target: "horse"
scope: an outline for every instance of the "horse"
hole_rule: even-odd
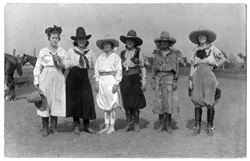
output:
[[[7,53],[5,53],[4,66],[5,64],[5,81],[6,89],[8,86],[9,90],[8,93],[9,95],[5,99],[10,101],[15,99],[15,83],[13,75],[16,69],[17,71],[17,72],[21,77],[22,73],[23,73],[21,64],[19,62],[16,57]]]
[[[37,59],[36,57],[31,56],[24,54],[23,55],[21,59],[21,63],[20,61],[21,66],[22,66],[28,62],[34,67],[36,63]]]

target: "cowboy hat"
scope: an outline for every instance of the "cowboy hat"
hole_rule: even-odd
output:
[[[79,38],[86,38],[87,40],[93,35],[86,35],[85,30],[83,27],[78,27],[76,31],[76,36],[71,36],[71,39],[76,41],[78,37]]]
[[[101,49],[102,51],[103,47],[103,43],[105,42],[109,42],[113,44],[114,45],[113,48],[115,48],[119,46],[119,41],[115,39],[111,38],[108,37],[110,36],[106,36],[106,37],[103,38],[105,39],[100,39],[96,41],[96,43],[97,47]]]
[[[40,89],[38,88],[39,89],[27,96],[27,101],[31,103],[34,103],[38,110],[43,111],[45,111],[47,109],[47,105],[48,105],[46,97],[44,95]]]
[[[172,45],[176,43],[176,39],[172,37],[171,38],[169,32],[165,31],[162,31],[161,36],[160,34],[160,38],[156,38],[155,37],[154,42],[163,41],[169,41],[170,45]]]
[[[195,44],[199,44],[198,39],[198,35],[206,35],[208,41],[211,42],[215,41],[216,37],[216,35],[213,31],[205,29],[200,27],[198,30],[194,31],[192,31],[189,35],[189,37],[190,41],[194,43]]]
[[[135,41],[135,45],[138,46],[142,45],[143,44],[143,40],[141,38],[137,37],[137,33],[133,30],[130,30],[127,34],[127,36],[122,36],[124,35],[120,36],[120,40],[125,44],[126,44],[126,40],[129,39],[133,39],[131,40]]]

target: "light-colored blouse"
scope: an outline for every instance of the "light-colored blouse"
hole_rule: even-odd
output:
[[[131,60],[131,59],[135,54],[136,49],[135,48],[131,50],[126,50],[125,53],[125,61],[122,63],[123,65],[126,69],[127,71],[130,67],[131,68],[138,66],[138,65],[133,63]],[[141,67],[145,67],[146,62],[146,58],[145,60],[144,56],[140,50],[139,55],[140,68]]]
[[[53,58],[51,54],[48,52],[51,52],[54,56],[55,54],[56,53],[52,53],[46,46],[45,48],[41,49],[38,56],[35,67],[33,72],[34,76],[34,83],[35,85],[39,84],[39,77],[42,71],[43,67],[50,66],[54,66]],[[57,54],[62,60],[64,57],[66,52],[63,48],[59,47],[58,46]]]
[[[83,54],[84,51],[89,50],[85,55],[88,60],[90,69],[91,69],[93,64],[94,66],[96,61],[96,56],[94,52],[90,49],[86,48],[82,53],[77,47],[76,47],[69,49],[66,53],[66,55],[64,59],[65,68],[68,69],[66,68],[71,68],[75,66],[77,67],[86,69],[87,68],[86,64],[85,59],[83,59],[84,61],[84,66],[82,67],[80,66],[79,61],[80,55],[76,54],[74,51],[74,49],[78,51]]]
[[[205,53],[206,53],[205,57],[202,59],[196,56],[198,55],[196,54],[199,49],[200,51],[199,47],[196,47],[193,51],[191,57],[191,65],[197,66],[195,65],[204,63],[212,65],[216,65],[217,61],[223,58],[225,58],[225,57],[221,51],[216,47],[214,45],[210,45],[209,47],[205,49]]]
[[[121,82],[122,76],[122,70],[121,59],[117,53],[113,52],[107,57],[105,53],[102,53],[97,59],[95,64],[95,68],[94,77],[95,81],[99,81],[100,73],[103,72],[116,72],[115,79],[115,84],[117,85]]]

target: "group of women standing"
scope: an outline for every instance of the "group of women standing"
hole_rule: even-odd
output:
[[[125,50],[119,55],[115,52],[119,46],[119,41],[113,38],[107,37],[97,40],[96,45],[102,52],[100,56],[96,59],[95,54],[88,46],[91,35],[87,35],[83,27],[76,28],[76,36],[71,36],[74,46],[66,52],[66,51],[57,45],[60,40],[60,35],[62,31],[61,27],[54,26],[45,30],[49,41],[49,45],[40,51],[34,70],[34,82],[36,89],[42,91],[47,100],[47,107],[45,111],[37,110],[37,114],[42,117],[43,132],[42,136],[48,136],[49,116],[51,121],[52,133],[58,135],[57,126],[57,117],[73,117],[75,134],[80,134],[80,119],[83,119],[84,131],[91,133],[97,133],[89,125],[89,121],[96,119],[95,104],[91,86],[88,75],[88,69],[94,68],[95,91],[97,92],[96,101],[98,107],[104,111],[104,119],[105,127],[98,132],[109,134],[116,132],[114,128],[116,117],[116,108],[120,107],[124,108],[126,117],[127,125],[124,131],[140,131],[139,122],[140,110],[146,107],[146,100],[143,92],[146,90],[146,60],[139,46],[143,44],[143,40],[137,36],[136,31],[130,30],[125,37],[123,34],[120,39],[125,45]],[[191,58],[191,66],[189,88],[191,98],[195,105],[195,126],[193,135],[199,134],[200,130],[201,114],[201,107],[205,106],[208,107],[208,134],[212,136],[213,130],[214,106],[217,101],[214,96],[217,90],[218,83],[213,72],[214,68],[223,64],[226,60],[223,54],[214,46],[210,44],[217,38],[211,30],[198,30],[190,34],[190,40],[199,46],[194,51]],[[153,72],[153,81],[151,85],[154,92],[153,107],[153,113],[159,115],[160,125],[158,132],[165,130],[171,133],[172,131],[170,124],[171,120],[171,115],[178,106],[176,97],[177,93],[177,83],[179,75],[179,60],[181,56],[181,52],[171,47],[176,43],[176,39],[172,38],[167,31],[163,31],[159,37],[154,40],[157,47],[153,53],[154,57]]]

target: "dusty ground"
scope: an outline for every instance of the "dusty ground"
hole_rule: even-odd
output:
[[[4,152],[6,157],[60,157],[66,158],[70,157],[89,158],[106,158],[110,157],[115,158],[208,158],[241,158],[246,156],[246,80],[242,78],[238,79],[218,78],[222,92],[222,98],[215,108],[216,111],[214,124],[215,126],[214,136],[207,136],[204,130],[206,126],[206,109],[203,110],[202,125],[202,131],[200,135],[196,136],[191,135],[194,124],[194,107],[187,94],[188,76],[181,75],[179,79],[178,86],[180,113],[173,114],[173,120],[171,125],[174,130],[171,134],[166,132],[159,133],[155,130],[159,127],[158,116],[153,114],[150,105],[152,99],[153,93],[150,87],[151,77],[149,73],[148,78],[148,87],[145,93],[147,103],[147,107],[141,111],[140,120],[140,126],[141,130],[139,133],[131,132],[123,132],[122,129],[126,126],[125,116],[122,110],[117,109],[117,120],[115,125],[116,133],[110,135],[90,134],[83,132],[78,136],[73,133],[73,129],[72,118],[59,118],[58,123],[59,136],[50,135],[46,137],[41,136],[41,118],[36,115],[36,110],[34,105],[27,102],[25,98],[28,93],[34,91],[33,86],[28,85],[17,88],[17,100],[9,102],[5,101],[5,120],[4,127],[5,147]],[[103,112],[96,106],[97,120],[91,121],[91,125],[95,130],[99,130],[99,125],[103,123]]]

